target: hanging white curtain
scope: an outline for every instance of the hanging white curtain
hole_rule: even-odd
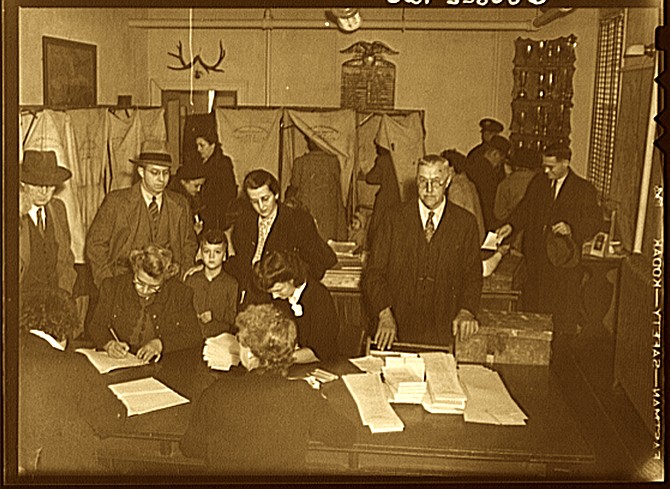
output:
[[[131,187],[135,166],[129,160],[138,156],[141,150],[141,124],[139,116],[135,110],[117,110],[110,113],[109,122],[110,131],[109,144],[111,168],[111,183],[108,190],[113,190],[123,188]]]
[[[250,171],[261,168],[270,172],[279,178],[279,136],[281,116],[281,109],[228,109],[216,108],[215,115],[218,135],[224,154],[230,156],[233,162],[236,180],[239,186]]]
[[[71,118],[67,113],[54,111],[47,109],[35,115],[29,114],[21,116],[21,127],[25,132],[22,139],[24,142],[22,150],[55,151],[59,165],[68,168],[72,173],[72,177],[57,188],[55,196],[63,201],[66,207],[72,240],[71,247],[76,263],[84,263],[84,249],[86,229],[82,217],[83,213],[80,204],[82,197],[79,193],[79,183],[84,179],[78,159],[77,145],[75,139]]]

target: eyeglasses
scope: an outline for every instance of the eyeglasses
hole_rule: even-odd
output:
[[[148,292],[155,293],[159,291],[161,287],[161,285],[156,285],[148,284],[140,280],[139,278],[135,277],[133,281],[134,285],[138,288],[139,288]]]
[[[433,187],[441,187],[446,183],[447,179],[441,180],[437,178],[429,179],[422,177],[417,177],[417,185],[421,188],[429,189]]]

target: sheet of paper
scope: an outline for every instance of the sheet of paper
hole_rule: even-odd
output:
[[[342,376],[343,379],[358,408],[359,414],[364,425],[369,427],[373,433],[384,432],[402,431],[404,428],[404,424],[393,410],[388,401],[386,391],[379,374],[362,373],[364,374],[351,374]]]
[[[525,425],[526,415],[511,397],[498,373],[480,365],[461,365],[458,370],[459,376],[467,394],[467,403],[465,409],[464,418],[466,422],[472,422],[505,425]]]
[[[147,362],[138,359],[135,355],[128,353],[125,358],[116,359],[111,357],[104,351],[97,351],[93,349],[80,348],[74,351],[85,355],[94,366],[100,373],[104,374],[116,369],[147,365]]]
[[[182,396],[152,377],[123,383],[108,385],[110,389],[122,403],[126,406],[128,416],[146,413],[188,403],[188,399]]]
[[[238,366],[240,361],[239,354],[239,344],[234,336],[229,333],[223,333],[215,337],[206,338],[203,350],[203,358],[210,369],[228,371],[233,366]]]
[[[496,251],[498,246],[500,242],[496,233],[489,231],[487,234],[483,244],[481,245],[481,249],[484,250]]]
[[[383,358],[374,357],[369,355],[364,357],[354,358],[349,359],[349,361],[362,371],[369,373],[381,373],[384,362]]]

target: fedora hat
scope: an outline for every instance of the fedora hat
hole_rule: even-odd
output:
[[[573,268],[577,266],[579,262],[581,253],[571,236],[564,236],[558,235],[548,230],[545,239],[547,256],[550,263],[554,266],[560,268]]]
[[[64,167],[58,166],[56,153],[53,151],[48,151],[26,150],[24,153],[23,162],[20,168],[20,181],[31,185],[46,186],[55,186],[69,179],[72,175],[71,171]]]
[[[161,141],[147,141],[142,144],[141,151],[139,157],[135,159],[130,158],[130,162],[140,165],[145,165],[149,164],[168,167],[172,167],[172,159],[165,143]]]
[[[488,131],[498,133],[502,132],[504,127],[501,123],[493,119],[489,118],[485,118],[480,120],[479,124],[480,128],[480,131]]]

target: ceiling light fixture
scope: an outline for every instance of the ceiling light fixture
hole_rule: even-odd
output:
[[[347,32],[353,32],[360,28],[362,21],[360,14],[359,9],[355,8],[332,8],[331,12],[335,19],[340,30]]]

